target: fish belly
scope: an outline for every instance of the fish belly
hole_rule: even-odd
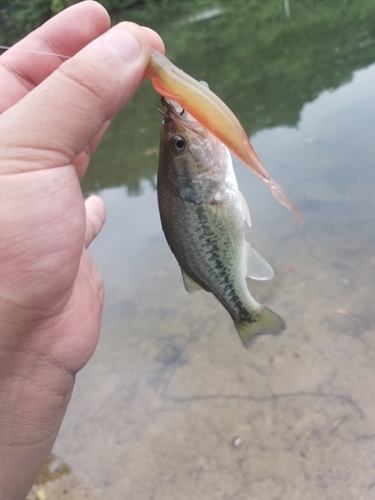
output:
[[[248,318],[252,310],[257,307],[257,303],[251,296],[246,283],[244,225],[243,217],[241,213],[227,207],[223,208],[218,205],[198,204],[187,202],[178,197],[168,203],[159,197],[159,205],[163,229],[168,243],[182,270],[196,283],[205,290],[213,293],[228,311],[234,320],[238,320]]]

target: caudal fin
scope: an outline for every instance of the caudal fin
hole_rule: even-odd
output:
[[[286,327],[286,325],[283,319],[271,310],[265,306],[262,306],[253,312],[250,320],[235,323],[236,328],[246,348],[250,348],[251,345],[255,337],[259,335],[280,335]]]

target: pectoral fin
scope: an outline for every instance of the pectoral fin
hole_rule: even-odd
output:
[[[181,269],[181,271],[185,288],[187,292],[192,293],[196,292],[197,291],[203,290],[203,288],[199,285],[192,279]]]
[[[246,275],[250,278],[256,280],[268,280],[272,278],[274,274],[272,269],[266,260],[262,257],[253,249],[249,243],[247,243],[246,250],[246,264],[247,270]]]
[[[251,221],[249,208],[245,198],[242,193],[243,192],[239,191],[239,197],[241,202],[242,208],[243,213],[245,221],[248,225],[250,228],[251,226]]]

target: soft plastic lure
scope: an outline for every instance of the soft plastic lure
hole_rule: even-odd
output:
[[[246,133],[239,121],[233,113],[223,101],[207,87],[178,68],[159,52],[153,49],[149,64],[146,70],[146,74],[152,81],[153,86],[159,94],[177,103],[220,140],[224,144],[242,161],[265,181],[275,198],[295,215],[302,222],[303,216],[296,206],[291,202],[283,190],[270,176],[260,161],[254,150]]]

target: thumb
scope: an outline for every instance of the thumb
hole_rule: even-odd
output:
[[[132,23],[120,24],[93,41],[72,58],[64,63],[45,80],[20,101],[0,116],[0,148],[2,152],[2,161],[0,165],[0,174],[36,170],[70,164],[85,148],[107,121],[113,117],[127,102],[140,84],[150,57],[151,43],[147,31]]]

